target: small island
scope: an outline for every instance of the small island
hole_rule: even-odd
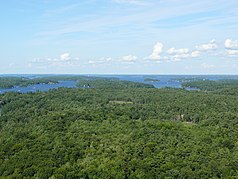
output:
[[[160,82],[160,80],[152,78],[145,78],[144,81],[147,82]]]

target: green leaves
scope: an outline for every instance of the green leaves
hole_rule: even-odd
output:
[[[12,178],[116,178],[211,178],[221,177],[227,178],[236,176],[238,166],[238,130],[237,115],[238,99],[234,96],[200,92],[191,92],[183,90],[169,89],[159,89],[139,87],[130,87],[126,88],[114,88],[63,89],[27,94],[7,93],[2,96],[5,102],[3,109],[4,112],[0,118],[0,176]]]

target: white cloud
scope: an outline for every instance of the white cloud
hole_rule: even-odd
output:
[[[153,60],[161,60],[161,54],[163,50],[163,44],[159,42],[155,44],[153,50],[152,54],[148,57],[148,59]]]
[[[181,61],[183,59],[190,58],[194,58],[200,56],[200,51],[193,51],[190,53],[188,48],[181,48],[179,49],[171,48],[167,50],[168,55],[169,53],[168,59],[169,57],[169,61]]]
[[[203,64],[202,62],[201,67],[205,69],[210,69],[215,68],[215,65],[204,63]]]
[[[238,50],[228,50],[226,51],[228,55],[234,56],[238,55]]]
[[[167,50],[167,53],[170,54],[185,54],[189,53],[189,49],[188,48],[174,49],[176,48],[171,48]]]
[[[79,57],[73,58],[72,59],[69,53],[63,53],[57,58],[48,58],[50,57],[44,58],[37,58],[32,60],[28,65],[29,68],[38,67],[42,68],[43,67],[48,67],[57,66],[61,67],[72,66],[80,66],[79,61]]]
[[[121,58],[123,59],[119,60],[124,63],[133,63],[137,60],[137,56],[132,55],[128,55]]]
[[[217,45],[215,40],[211,40],[209,43],[200,45],[195,47],[197,48],[195,49],[202,51],[216,50],[218,47],[218,45]]]
[[[91,64],[96,64],[98,62],[94,60],[89,60],[88,63]]]
[[[226,39],[224,44],[225,46],[225,48],[230,49],[238,49],[238,40]]]
[[[181,61],[183,57],[177,56],[178,55],[170,57],[170,60],[166,61],[169,62],[177,62]]]
[[[110,57],[103,57],[95,60],[90,60],[89,59],[88,64],[94,65],[105,64],[111,63],[110,62],[114,60]]]
[[[174,62],[181,61],[183,59],[190,57],[190,54],[185,54],[187,53],[183,54],[177,54],[169,57],[170,60],[168,60]]]
[[[112,61],[112,58],[111,57],[107,57],[103,59],[105,60],[104,61],[108,62]]]
[[[60,60],[62,61],[66,61],[70,60],[70,54],[68,53],[64,53],[60,55]]]
[[[145,58],[146,59],[153,60],[157,62],[175,62],[180,61],[184,59],[191,58],[195,58],[200,56],[201,54],[201,52],[197,50],[195,50],[191,52],[190,51],[188,48],[179,48],[177,49],[173,47],[168,49],[166,52],[166,55],[162,55],[163,49],[163,44],[159,42],[158,43],[154,45],[153,51],[151,55],[150,56]],[[210,42],[213,43],[214,43],[214,41]]]
[[[116,58],[108,57],[104,57],[96,59],[92,59],[88,61],[88,64],[95,66],[98,65],[105,65],[114,64],[112,63],[116,64],[120,63],[131,64],[135,63],[138,58],[137,56],[133,55],[129,55],[125,56]]]
[[[191,57],[195,57],[193,58],[198,57],[202,54],[201,53],[200,51],[192,51],[191,56]]]
[[[226,55],[231,56],[238,56],[238,40],[226,39],[224,45],[226,49]]]

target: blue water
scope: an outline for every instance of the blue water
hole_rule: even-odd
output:
[[[111,77],[120,78],[118,79],[123,80],[135,82],[139,82],[148,84],[152,84],[153,85],[157,88],[169,87],[176,88],[181,88],[181,82],[172,79],[176,79],[176,76],[158,75],[154,76],[150,75],[114,75],[116,76],[110,75],[111,76],[106,75],[108,76],[101,76],[104,77]],[[144,81],[145,78],[150,78],[158,80],[160,80],[161,81],[157,82]],[[178,79],[178,76],[177,77]]]
[[[81,75],[84,76],[92,76],[96,77],[113,78],[117,78],[121,80],[125,80],[135,82],[140,82],[153,85],[157,88],[171,87],[174,88],[181,88],[181,83],[182,83],[180,79],[200,79],[204,80],[207,79],[211,80],[232,79],[238,79],[238,76],[234,76],[214,75],[207,75],[209,76],[203,75]],[[59,83],[57,84],[39,84],[33,85],[26,87],[17,87],[6,89],[1,89],[0,87],[0,94],[2,94],[6,92],[17,92],[24,93],[42,91],[47,91],[51,89],[56,89],[62,87],[71,88],[75,88],[76,86],[77,81],[59,81]],[[55,75],[37,75],[31,74],[33,75],[0,75],[1,76],[16,76],[21,77],[34,78],[52,76],[57,76]],[[159,82],[152,82],[144,81],[145,78],[150,78],[160,80]],[[198,90],[195,88],[187,88],[187,90]]]
[[[204,80],[212,80],[214,81],[226,79],[237,79],[238,81],[238,76],[233,75],[227,76],[229,75],[98,75],[98,77],[110,77],[118,78],[121,80],[125,80],[135,82],[140,82],[153,85],[157,88],[171,87],[174,88],[181,88],[182,81],[180,80],[188,80],[192,79],[197,80],[195,79]],[[150,78],[158,80],[161,80],[158,82],[152,82],[144,81],[145,78]],[[194,88],[188,88],[188,90],[197,90]]]

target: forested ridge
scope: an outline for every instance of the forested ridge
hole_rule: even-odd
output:
[[[182,83],[182,86],[185,87],[191,87],[199,89],[205,91],[210,91],[214,93],[221,94],[229,95],[227,94],[234,95],[238,96],[238,89],[237,91],[238,84],[238,80],[236,79],[227,79],[225,80],[220,80],[216,81],[210,80],[198,80],[190,81]]]
[[[238,178],[238,104],[237,87],[229,87],[219,88],[220,92],[214,91],[187,91],[183,89],[156,89],[149,85],[123,81],[101,79],[87,80],[79,81],[78,86],[86,85],[90,88],[80,88],[70,89],[62,88],[49,91],[23,94],[17,93],[7,93],[0,95],[2,114],[0,118],[0,178]],[[234,92],[228,94],[229,89]]]

